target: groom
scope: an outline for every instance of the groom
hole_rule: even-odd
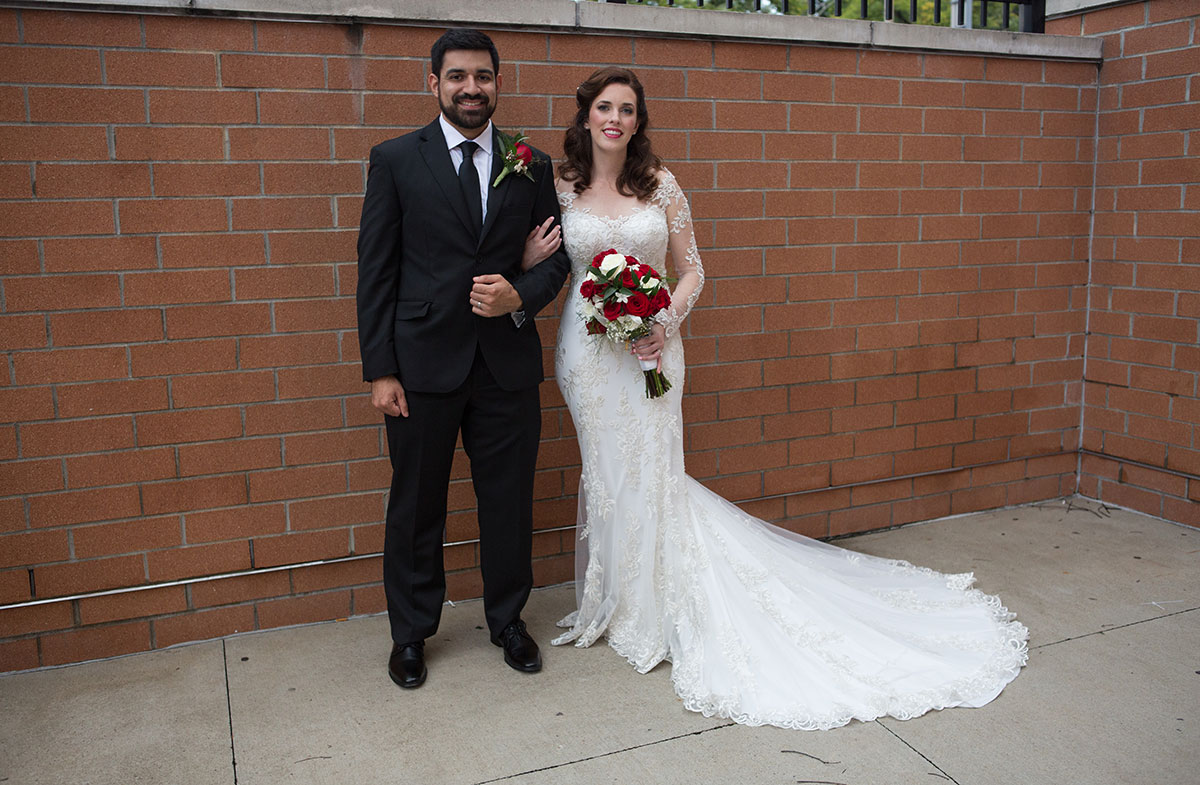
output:
[[[542,351],[533,316],[555,298],[570,268],[562,249],[524,274],[520,267],[526,234],[549,217],[560,219],[549,158],[537,150],[527,172],[509,171],[499,131],[491,123],[501,83],[498,52],[488,36],[472,29],[451,29],[433,44],[428,85],[442,111],[424,128],[372,148],[358,242],[358,325],[364,379],[371,383],[372,404],[383,413],[393,474],[385,524],[384,583],[393,644],[388,673],[400,687],[417,688],[425,681],[424,641],[436,632],[446,591],[442,549],[452,457],[459,433],[468,456],[477,500],[485,615],[492,642],[503,648],[506,663],[519,671],[539,671],[542,658],[519,616],[532,586],[531,552],[533,479],[540,434],[539,383],[543,380]]]

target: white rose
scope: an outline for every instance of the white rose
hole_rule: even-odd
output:
[[[619,254],[607,254],[601,261],[599,269],[602,273],[609,277],[616,275],[625,269],[626,263],[624,256]]]
[[[600,314],[600,313],[593,303],[587,299],[581,300],[581,313],[585,321],[590,319],[597,318]]]

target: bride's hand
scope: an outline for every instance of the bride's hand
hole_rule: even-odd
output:
[[[634,342],[631,347],[631,352],[641,360],[657,360],[659,364],[657,369],[661,370],[661,358],[663,347],[665,343],[665,328],[662,324],[654,323],[650,334]]]
[[[561,226],[554,225],[554,216],[547,218],[545,222],[533,229],[526,238],[521,266],[523,271],[527,271],[548,257],[557,250],[561,242]]]

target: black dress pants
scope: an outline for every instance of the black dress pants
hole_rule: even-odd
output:
[[[384,584],[393,641],[400,644],[424,640],[436,633],[445,596],[445,578],[442,548],[446,517],[448,484],[453,454],[460,429],[478,503],[479,551],[484,588],[484,614],[493,637],[518,618],[532,588],[531,550],[533,481],[541,424],[538,385],[514,391],[499,388],[479,350],[464,385],[449,393],[405,393],[410,412],[408,417],[384,417],[393,475],[386,516],[384,552]]]

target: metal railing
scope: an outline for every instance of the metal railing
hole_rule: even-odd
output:
[[[801,15],[968,28],[1010,30],[1012,18],[1012,6],[1019,6],[1017,31],[1043,33],[1045,28],[1046,0],[585,0],[585,1],[708,9],[783,15]],[[999,14],[988,13],[995,10],[1000,5]]]

